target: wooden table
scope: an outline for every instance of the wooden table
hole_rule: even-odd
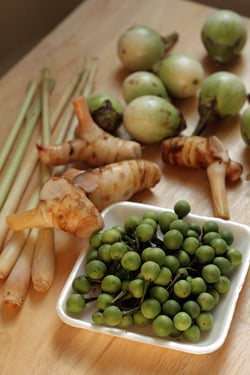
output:
[[[230,375],[239,374],[244,375],[249,373],[250,302],[249,273],[240,296],[229,334],[222,348],[211,354],[197,355],[168,350],[145,344],[140,344],[67,326],[57,316],[55,307],[58,296],[79,253],[82,243],[66,235],[59,235],[57,243],[57,262],[56,277],[52,288],[45,294],[36,293],[31,286],[25,302],[20,311],[13,311],[5,306],[1,306],[0,319],[0,371],[2,375],[23,374],[83,375],[112,374],[118,375],[127,374],[172,374],[181,375],[211,374]],[[116,53],[117,39],[126,28],[134,24],[145,24],[154,28],[164,35],[176,30],[180,36],[179,40],[173,51],[189,54],[203,63],[207,74],[217,70],[209,63],[200,39],[200,30],[204,20],[215,10],[188,1],[176,0],[128,0],[124,1],[112,0],[88,0],[83,3],[0,80],[0,111],[1,143],[2,145],[14,120],[28,80],[37,77],[47,55],[50,56],[52,73],[56,79],[57,85],[52,100],[57,101],[63,88],[77,68],[77,64],[84,53],[89,57],[99,56],[100,61],[96,82],[96,90],[114,93],[121,98],[120,85],[126,73],[122,69]],[[185,198],[191,203],[193,213],[208,215],[213,215],[213,211],[210,193],[205,171],[170,168],[161,164],[158,152],[158,145],[145,148],[144,156],[156,161],[162,166],[163,179],[151,192],[145,191],[132,199],[171,208],[178,199]],[[246,176],[250,169],[250,149],[245,146],[239,135],[239,120],[224,122],[215,131],[228,148],[233,159],[241,161],[244,166],[244,173],[240,182],[228,186],[228,198],[232,220],[249,225],[250,221],[249,207],[250,191]],[[250,87],[250,37],[241,58],[228,68],[241,76],[249,91]],[[178,102],[188,122],[190,131],[198,119],[196,108],[196,98]],[[248,29],[250,34],[250,20],[246,20]]]

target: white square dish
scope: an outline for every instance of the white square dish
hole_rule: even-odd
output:
[[[234,241],[233,246],[237,247],[241,250],[243,259],[241,265],[237,266],[230,277],[231,285],[229,292],[224,295],[213,311],[214,321],[213,328],[208,332],[202,334],[200,340],[195,343],[191,343],[181,340],[169,338],[158,338],[153,334],[151,329],[147,327],[141,328],[133,326],[126,330],[110,327],[96,325],[92,321],[91,315],[95,310],[95,303],[88,304],[82,314],[78,315],[69,314],[66,309],[66,301],[72,290],[72,283],[75,277],[84,273],[86,262],[86,257],[88,249],[85,247],[74,266],[61,292],[57,302],[57,312],[62,321],[71,326],[116,336],[130,340],[151,344],[167,348],[195,354],[203,354],[212,352],[220,348],[223,344],[227,336],[232,321],[238,298],[246,277],[250,260],[250,227],[230,221],[225,221],[220,219],[195,215],[191,213],[184,219],[195,221],[201,226],[206,220],[212,220],[218,223],[220,229],[226,229],[231,230],[234,235]],[[135,215],[142,216],[146,210],[154,210],[159,213],[170,209],[145,204],[130,202],[121,202],[112,205],[105,209],[102,214],[106,229],[118,224],[123,224],[125,218],[131,215]]]

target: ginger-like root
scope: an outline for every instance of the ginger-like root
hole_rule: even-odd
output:
[[[164,140],[161,147],[162,157],[163,161],[172,165],[196,168],[205,168],[207,174],[210,186],[214,209],[215,216],[224,219],[229,219],[230,217],[227,199],[226,188],[226,180],[235,181],[240,178],[243,171],[243,167],[240,163],[233,161],[229,158],[228,152],[221,141],[215,136],[213,136],[206,138],[199,136],[185,136],[181,137],[176,137]]]
[[[89,111],[86,99],[82,95],[72,101],[73,106],[78,120],[78,124],[75,131],[76,139],[58,145],[50,146],[37,145],[40,160],[45,164],[50,166],[63,165],[73,162],[81,161],[86,162],[91,166],[96,167],[123,160],[138,159],[141,157],[141,145],[134,141],[121,139],[106,132],[94,123]]]
[[[82,187],[89,198],[100,211],[109,205],[116,202],[130,199],[134,194],[144,189],[151,188],[159,182],[161,177],[161,171],[157,164],[147,160],[131,160],[112,163],[103,167],[85,171],[82,171],[70,169],[66,172],[66,176],[72,180],[73,184]]]
[[[94,232],[103,228],[103,221],[99,211],[113,203],[131,198],[135,193],[147,188],[151,188],[159,182],[161,175],[160,169],[157,164],[146,160],[130,160],[110,164],[101,168],[86,171],[68,170],[63,177],[52,177],[44,182],[40,191],[40,198],[38,206],[33,210],[15,214],[6,217],[7,224],[12,229],[16,231],[34,227],[57,228],[81,238],[87,238]]]
[[[83,189],[74,185],[67,179],[63,177],[53,177],[44,182],[40,192],[40,200],[38,205],[35,209],[20,213],[17,213],[6,217],[7,224],[13,230],[18,231],[33,227],[44,228],[57,228],[81,238],[87,238],[96,231],[100,230],[103,226],[103,220],[98,210],[94,205],[87,197]]]

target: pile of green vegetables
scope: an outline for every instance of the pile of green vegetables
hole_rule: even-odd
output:
[[[159,142],[166,138],[178,135],[188,127],[181,112],[174,103],[176,98],[183,99],[198,95],[198,108],[199,120],[191,135],[200,135],[207,126],[215,121],[239,114],[248,99],[248,94],[245,86],[239,76],[228,71],[228,64],[232,64],[241,53],[246,43],[247,37],[247,30],[243,18],[238,14],[230,10],[219,10],[210,16],[203,25],[201,32],[201,40],[212,62],[221,68],[221,70],[206,77],[202,64],[192,57],[184,54],[168,52],[178,40],[178,34],[174,32],[164,37],[148,26],[133,26],[123,33],[118,40],[117,47],[117,53],[122,64],[129,72],[122,84],[122,92],[126,105],[124,109],[119,100],[112,95],[99,93],[95,94],[88,98],[89,108],[96,122],[106,130],[114,134],[122,123],[131,137],[137,141],[145,144]],[[250,109],[246,108],[242,114],[240,126],[240,133],[244,142],[250,146]]]
[[[159,213],[149,210],[145,211],[142,217],[136,216],[128,216],[125,220],[123,225],[117,225],[92,235],[84,274],[76,276],[72,284],[72,291],[66,302],[66,309],[71,314],[81,314],[84,310],[87,303],[94,300],[96,305],[92,315],[93,322],[98,325],[103,325],[125,329],[133,325],[139,327],[152,327],[152,334],[161,337],[183,338],[189,342],[197,342],[200,338],[202,333],[210,330],[213,326],[214,319],[213,310],[224,294],[228,292],[231,286],[230,275],[233,269],[242,263],[242,255],[239,249],[233,245],[234,236],[231,230],[221,230],[217,222],[208,219],[201,225],[187,218],[191,208],[187,201],[182,200],[175,203],[173,210],[167,210]]]

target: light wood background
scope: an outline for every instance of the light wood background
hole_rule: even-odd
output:
[[[47,294],[36,293],[31,286],[24,305],[20,311],[12,311],[4,306],[0,306],[0,373],[4,375],[20,374],[31,375],[49,374],[56,375],[103,375],[112,374],[116,375],[133,374],[150,375],[155,374],[196,375],[200,374],[213,375],[245,375],[249,374],[250,304],[249,274],[240,295],[233,321],[226,341],[222,348],[213,353],[199,356],[163,349],[145,344],[138,344],[110,336],[102,335],[70,327],[61,322],[56,313],[55,307],[58,296],[81,250],[82,242],[58,232],[57,245],[57,265],[55,282]],[[147,24],[165,35],[175,30],[179,32],[180,38],[174,50],[191,55],[203,63],[207,75],[217,69],[208,61],[198,33],[207,16],[212,13],[213,9],[189,1],[175,0],[130,0],[123,1],[113,0],[87,0],[80,6],[11,69],[0,79],[0,127],[1,131],[0,148],[3,143],[14,120],[28,81],[38,76],[47,56],[51,58],[51,69],[57,83],[52,100],[52,106],[57,102],[65,86],[77,70],[79,62],[83,55],[91,57],[98,56],[100,60],[96,82],[96,90],[112,92],[122,99],[120,90],[122,79],[128,74],[122,69],[116,53],[117,38],[129,26],[138,23]],[[144,156],[157,162],[162,169],[163,176],[161,181],[154,189],[136,195],[133,200],[170,207],[180,198],[187,199],[191,204],[193,213],[208,215],[213,215],[213,211],[210,193],[205,171],[173,168],[162,164],[159,155],[159,144],[145,148]],[[250,169],[250,152],[241,139],[239,132],[239,118],[219,123],[215,134],[221,138],[229,150],[231,157],[244,165],[244,172],[240,182],[228,185],[228,199],[232,220],[249,225],[250,221],[249,207],[250,197],[249,182],[245,178]],[[241,58],[228,68],[243,78],[249,92],[250,88],[250,39],[248,41]],[[177,102],[189,122],[186,133],[191,132],[198,118],[197,111],[197,99]],[[246,20],[248,29],[250,33],[250,20]],[[27,190],[26,199],[31,191]]]

